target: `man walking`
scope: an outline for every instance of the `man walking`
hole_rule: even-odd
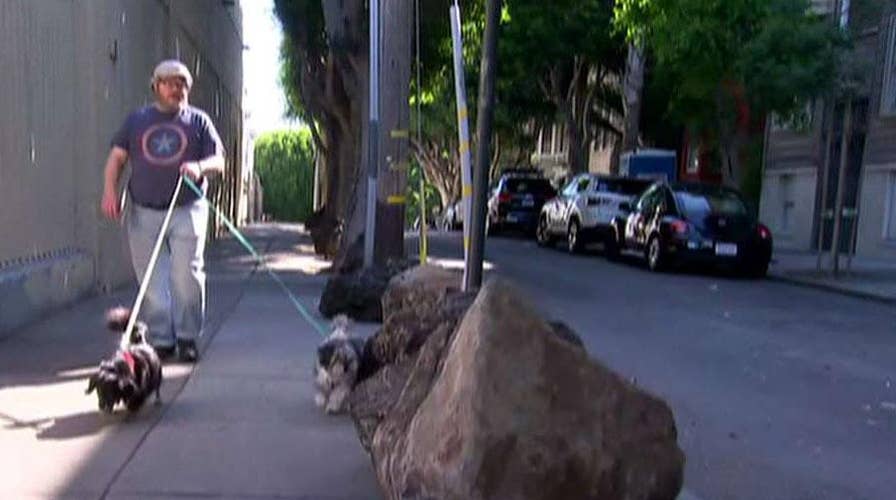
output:
[[[218,132],[205,112],[188,104],[188,97],[193,81],[189,69],[179,61],[167,60],[156,65],[151,78],[151,88],[155,95],[155,103],[131,113],[113,138],[105,167],[104,186],[101,208],[107,219],[118,220],[121,216],[117,186],[124,166],[129,160],[132,170],[128,188],[129,202],[125,219],[133,267],[138,279],[143,279],[160,229],[181,175],[192,180],[205,191],[208,185],[207,176],[224,173],[224,152]],[[141,317],[149,326],[148,340],[164,358],[176,353],[183,362],[194,362],[199,358],[196,341],[202,332],[206,300],[204,258],[208,213],[208,205],[194,192],[184,185],[177,200],[156,266],[151,277],[141,309]]]

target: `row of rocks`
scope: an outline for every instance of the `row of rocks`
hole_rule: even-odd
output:
[[[394,276],[385,288],[380,301],[383,327],[368,340],[368,352],[380,369],[357,385],[350,398],[350,412],[363,446],[369,452],[383,493],[388,499],[675,499],[682,487],[684,456],[678,446],[673,414],[665,402],[639,389],[589,357],[579,337],[563,323],[548,323],[511,283],[497,279],[489,281],[476,296],[459,291],[460,273],[423,265]]]

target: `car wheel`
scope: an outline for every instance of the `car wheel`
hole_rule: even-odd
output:
[[[620,245],[614,231],[612,232],[606,236],[604,243],[604,251],[605,257],[611,260],[618,260],[620,255]]]
[[[573,220],[568,224],[567,237],[567,250],[573,254],[582,252],[582,244],[580,234],[580,227],[577,220]]]
[[[749,277],[755,279],[762,279],[766,277],[768,270],[769,265],[769,261],[763,261],[752,264],[749,269]]]
[[[548,246],[552,243],[552,239],[548,229],[546,217],[542,216],[539,219],[536,229],[536,239],[537,243],[541,246]]]
[[[666,260],[659,237],[653,236],[649,241],[647,249],[647,258],[648,266],[651,271],[659,272],[664,270],[666,267]]]

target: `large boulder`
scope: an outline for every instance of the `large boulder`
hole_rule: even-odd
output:
[[[370,339],[371,350],[377,362],[381,365],[396,363],[417,352],[432,332],[441,325],[449,322],[456,323],[463,315],[475,297],[471,294],[460,293],[461,276],[459,272],[429,265],[424,265],[411,268],[393,277],[382,296],[383,328]]]
[[[368,340],[365,351],[373,358],[372,363],[381,368],[374,375],[361,381],[354,389],[349,399],[349,408],[363,446],[369,451],[373,436],[380,423],[393,409],[406,386],[412,371],[417,369],[418,375],[412,379],[419,382],[425,378],[419,372],[426,370],[431,373],[441,356],[441,347],[455,330],[456,326],[475,299],[475,294],[459,292],[460,276],[458,272],[430,266],[420,266],[408,270],[392,279],[383,297],[384,324],[382,328]],[[423,360],[419,359],[419,351],[427,345],[429,350]],[[434,335],[439,340],[429,341]]]
[[[368,421],[374,434],[369,446],[378,479],[387,499],[591,499],[650,500],[675,499],[682,485],[684,456],[678,446],[672,411],[664,402],[642,391],[591,359],[569,334],[553,328],[508,283],[495,280],[485,286],[456,329],[446,323],[428,337],[417,355],[396,366],[411,370],[400,392],[395,386],[404,377],[393,379],[392,400],[378,410],[381,418]]]

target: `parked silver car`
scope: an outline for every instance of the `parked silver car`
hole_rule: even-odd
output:
[[[630,202],[651,184],[651,180],[610,176],[590,173],[576,176],[563,188],[558,196],[550,200],[542,207],[536,232],[536,239],[540,245],[551,245],[559,238],[565,239],[567,248],[572,254],[581,251],[588,242],[605,242],[612,234],[611,221],[620,214],[620,204]]]

